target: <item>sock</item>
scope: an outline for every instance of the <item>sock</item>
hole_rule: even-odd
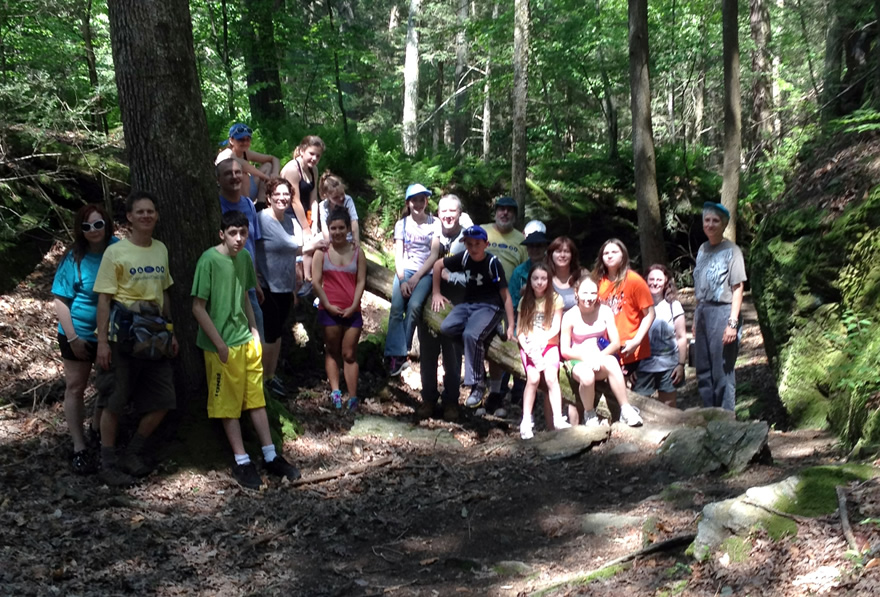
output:
[[[143,451],[147,438],[143,437],[137,432],[132,438],[128,446],[127,450],[131,453],[135,454],[139,454]]]
[[[234,454],[235,461],[236,465],[248,465],[251,461],[248,454],[246,453],[244,454]]]
[[[272,462],[277,456],[275,446],[272,444],[262,447],[263,456],[266,463]]]
[[[497,379],[490,379],[490,393],[501,393],[501,378]]]
[[[117,461],[117,457],[115,447],[109,447],[101,446],[101,460],[102,468],[106,470],[109,469],[115,468]]]
[[[597,417],[596,411],[594,410],[585,410],[584,413],[584,419],[585,421]]]

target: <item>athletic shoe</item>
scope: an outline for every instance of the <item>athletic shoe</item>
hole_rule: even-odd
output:
[[[594,410],[592,411],[586,411],[584,414],[584,418],[583,425],[589,427],[598,427],[600,424],[599,418]]]
[[[531,440],[534,436],[533,429],[533,425],[531,421],[522,421],[520,425],[520,433],[521,439],[526,440]]]
[[[148,476],[153,471],[153,467],[147,462],[138,453],[127,453],[122,459],[121,468],[127,473],[137,478]]]
[[[308,295],[312,292],[313,288],[311,281],[304,281],[300,288],[297,291],[297,296],[304,297]]]
[[[483,405],[483,390],[475,385],[471,390],[470,394],[466,400],[465,405],[466,407],[475,409]]]
[[[282,455],[278,455],[270,462],[265,462],[264,466],[267,472],[276,476],[286,478],[292,481],[300,478],[301,474],[299,470],[288,462]]]
[[[359,403],[359,399],[355,396],[351,396],[346,403],[347,409],[350,412],[354,412],[358,409]]]
[[[631,427],[635,427],[643,425],[643,421],[639,413],[638,409],[628,404],[621,406],[621,410],[620,421]]]
[[[409,367],[409,362],[405,356],[393,356],[389,358],[389,376],[394,377],[399,376],[403,370]]]
[[[485,401],[485,405],[488,411],[493,413],[497,410],[502,408],[503,404],[504,394],[497,392],[490,392],[486,397]]]
[[[554,418],[553,422],[553,426],[555,430],[563,429],[567,429],[572,427],[570,423],[562,416]]]
[[[474,411],[474,415],[480,417],[484,417],[487,413],[487,411],[485,407],[481,406]]]
[[[333,405],[336,409],[342,409],[342,394],[340,390],[333,390],[331,393],[330,398]]]
[[[416,416],[418,420],[424,420],[434,418],[436,403],[423,402],[419,404],[416,410]]]
[[[286,396],[287,392],[285,386],[278,376],[274,376],[265,382],[266,387],[275,394],[279,396]]]
[[[505,418],[508,414],[507,410],[502,407],[496,409],[493,413],[495,417],[501,418]]]
[[[88,448],[74,453],[71,459],[71,465],[74,473],[81,475],[87,475],[97,472],[98,468],[97,462],[96,462]]]
[[[118,468],[114,467],[102,469],[98,475],[99,480],[103,483],[111,487],[129,487],[135,483],[135,479]]]
[[[246,464],[235,464],[232,468],[232,473],[233,477],[238,484],[244,488],[258,490],[263,483],[253,462],[249,462]]]

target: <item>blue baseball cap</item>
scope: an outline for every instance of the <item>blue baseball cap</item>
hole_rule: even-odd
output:
[[[252,129],[246,125],[242,123],[235,123],[229,130],[228,137],[237,140],[243,140],[241,139],[252,137]]]
[[[497,199],[495,203],[494,208],[496,209],[500,207],[509,207],[518,210],[518,206],[515,200],[511,197],[507,196],[504,196]]]
[[[409,200],[411,197],[422,194],[426,194],[427,196],[431,196],[432,192],[423,185],[418,183],[414,183],[409,185],[406,190],[405,196],[405,200]]]
[[[707,201],[703,205],[703,210],[710,210],[714,211],[720,215],[724,220],[729,221],[730,219],[730,214],[729,210],[720,203]]]
[[[465,229],[462,234],[464,238],[469,238],[481,240],[488,241],[488,236],[486,231],[481,226],[475,225]]]

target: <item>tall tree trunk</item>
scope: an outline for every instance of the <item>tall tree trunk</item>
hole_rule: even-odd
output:
[[[667,76],[667,113],[669,141],[670,145],[675,145],[676,141],[675,99],[675,69],[669,69]],[[677,54],[676,37],[676,2],[673,0],[671,8],[671,26],[670,31],[672,52]]]
[[[724,143],[723,176],[721,195],[721,202],[730,212],[730,221],[723,235],[730,240],[736,242],[736,225],[741,162],[741,100],[738,25],[738,0],[722,0],[722,19],[723,29],[722,33],[724,74]]]
[[[649,54],[647,0],[629,0],[628,14],[629,24],[629,47],[631,102],[633,129],[633,147],[637,209],[642,265],[647,266],[653,263],[666,263],[666,257],[656,178],[656,171],[652,125],[649,71]]]
[[[619,139],[618,110],[617,101],[614,95],[607,69],[603,46],[601,43],[597,49],[599,68],[603,89],[603,95],[601,100],[603,113],[606,120],[606,136],[608,147],[608,156],[613,161],[617,161],[619,157]],[[601,0],[596,0],[595,6],[597,29],[597,37],[600,37],[601,29]]]
[[[873,86],[873,105],[875,109],[880,109],[880,52],[875,46],[873,58],[874,65]],[[880,37],[880,0],[874,0],[873,5],[874,5],[875,25],[876,36]]]
[[[705,145],[704,120],[704,116],[706,89],[706,71],[707,65],[705,55],[700,60],[699,71],[697,77],[697,82],[694,94],[694,123],[692,139],[692,144],[701,145]]]
[[[771,114],[772,106],[771,71],[772,57],[770,53],[771,39],[770,12],[766,0],[749,0],[750,28],[755,48],[752,53],[752,71],[755,77],[752,89],[752,97],[751,126],[749,127],[750,153],[760,159],[769,151],[773,136],[773,126]]]
[[[167,245],[174,284],[171,288],[172,308],[180,350],[176,363],[179,407],[207,428],[203,357],[195,342],[197,325],[190,311],[190,295],[196,262],[203,251],[215,244],[220,212],[212,169],[213,153],[196,70],[191,17],[187,0],[109,0],[108,9],[113,57],[132,188],[148,190],[157,195],[160,218],[156,236]]]
[[[348,122],[344,102],[343,91],[341,79],[338,53],[337,48],[339,42],[331,44],[333,45],[334,70],[338,104],[342,120],[344,136],[347,141],[349,137]],[[326,6],[328,13],[329,22],[331,30],[336,34],[338,33],[334,24],[332,7],[329,0],[326,0]]]
[[[419,71],[419,35],[417,27],[420,10],[420,0],[410,0],[406,39],[404,74],[404,98],[402,122],[402,140],[404,151],[407,155],[415,155],[418,150],[418,127],[417,123],[418,101]]]
[[[462,147],[466,140],[470,126],[468,115],[466,112],[468,95],[467,91],[457,92],[466,85],[466,81],[468,69],[468,42],[466,34],[466,29],[469,13],[469,0],[458,0],[457,24],[458,30],[455,43],[456,49],[455,88],[456,94],[454,108],[454,116],[453,135],[454,151],[457,153],[462,151]]]
[[[482,158],[484,162],[489,163],[491,152],[492,112],[491,77],[493,62],[492,43],[486,50],[486,58],[482,123]],[[497,21],[499,8],[498,1],[496,0],[492,2],[492,22]]]
[[[109,133],[109,129],[106,115],[103,109],[103,103],[100,97],[99,86],[99,80],[97,71],[95,54],[92,35],[91,20],[92,0],[86,0],[85,4],[81,9],[80,13],[81,17],[80,25],[80,29],[84,44],[85,56],[86,60],[90,85],[95,96],[95,102],[92,111],[92,117],[95,127],[100,129],[105,135]]]
[[[823,79],[823,87],[821,97],[821,113],[823,120],[828,120],[838,115],[840,111],[840,98],[843,62],[843,53],[845,32],[844,21],[841,16],[840,11],[839,0],[831,0],[828,5],[828,26],[826,37]]]
[[[274,5],[273,0],[243,0],[242,26],[243,32],[242,39],[246,69],[251,116],[257,121],[270,120],[281,120],[286,116],[283,104],[273,21]]]
[[[526,182],[527,174],[527,115],[529,36],[530,23],[529,0],[515,0],[514,11],[514,45],[513,66],[514,78],[513,101],[513,127],[511,159],[512,163],[512,194],[518,205],[518,217],[521,222],[524,218],[524,211],[527,188]]]
[[[229,52],[229,29],[227,0],[221,0],[222,35],[218,35],[213,6],[211,2],[207,2],[207,7],[212,37],[217,53],[220,57],[223,69],[226,85],[226,97],[228,118],[231,120],[236,120],[237,112],[235,105],[235,96],[234,81],[231,62]]]
[[[437,78],[435,86],[434,105],[434,112],[432,132],[432,148],[435,153],[439,151],[443,135],[444,115],[443,106],[444,76],[444,63],[442,60],[437,63]]]

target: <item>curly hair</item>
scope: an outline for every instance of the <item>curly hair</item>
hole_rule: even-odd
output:
[[[267,195],[272,195],[278,187],[282,185],[286,185],[291,193],[292,191],[289,181],[279,176],[277,176],[270,179],[266,184],[266,189]]]

